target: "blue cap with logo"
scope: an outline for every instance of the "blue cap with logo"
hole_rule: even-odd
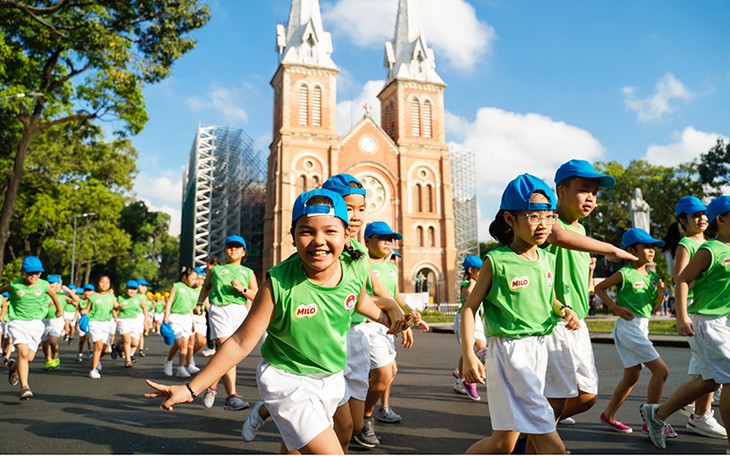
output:
[[[139,286],[150,286],[150,285],[144,278],[140,278],[136,280]]]
[[[665,245],[664,241],[654,238],[644,230],[640,228],[633,228],[626,231],[622,237],[622,248],[626,249],[636,244],[642,244],[661,248]]]
[[[47,277],[47,281],[50,283],[61,283],[61,276],[59,275],[50,275]]]
[[[382,221],[376,221],[371,223],[366,227],[364,235],[365,238],[369,238],[375,235],[384,236],[390,236],[397,240],[400,240],[404,237],[400,233],[393,231],[387,223]]]
[[[342,220],[346,226],[349,226],[347,207],[341,195],[333,191],[322,188],[313,190],[300,194],[295,201],[292,212],[292,226],[300,218],[305,215],[309,217],[318,216],[326,216],[324,215],[334,216]],[[326,197],[332,202],[332,206],[319,203],[309,204],[309,201],[316,197]]]
[[[205,275],[206,273],[206,269],[202,266],[198,266],[194,268],[196,273],[199,275]]]
[[[322,184],[322,188],[333,191],[344,197],[353,194],[358,194],[366,196],[366,190],[363,188],[351,187],[350,184],[354,182],[355,183],[362,187],[361,182],[353,176],[348,174],[338,174],[331,177]]]
[[[126,284],[126,288],[129,289],[138,289],[139,283],[135,280],[128,280]]]
[[[556,199],[554,193],[546,183],[541,179],[529,174],[522,174],[510,182],[505,189],[501,198],[500,209],[505,210],[555,210],[556,204]],[[545,194],[550,203],[536,203],[530,201],[533,193],[540,192]]]
[[[244,249],[248,249],[245,241],[243,237],[239,235],[231,235],[226,238],[225,242],[225,246],[227,246],[230,244],[234,244],[236,243],[241,245]]]
[[[471,268],[481,269],[483,263],[482,259],[475,255],[469,255],[464,258],[462,265],[465,271]]]
[[[95,288],[93,284],[89,283],[87,283],[83,288],[84,291],[95,291]]]
[[[566,179],[572,177],[580,177],[590,179],[598,179],[598,187],[610,189],[614,187],[616,182],[614,177],[597,172],[594,168],[588,161],[576,159],[573,159],[560,166],[556,172],[555,179],[555,184],[558,185]]]
[[[32,256],[28,256],[23,259],[22,264],[22,270],[27,273],[31,273],[44,272],[44,269],[42,265],[41,261],[38,257]]]
[[[700,199],[694,196],[685,196],[680,199],[675,206],[675,215],[678,216],[683,213],[686,214],[694,214],[698,212],[706,211],[707,207],[704,205]]]
[[[159,333],[163,338],[163,340],[166,345],[170,345],[174,344],[175,340],[175,336],[174,331],[170,323],[162,323]]]
[[[730,196],[724,195],[715,199],[707,206],[706,213],[707,218],[708,222],[712,222],[716,218],[721,215],[729,211],[730,211]]]

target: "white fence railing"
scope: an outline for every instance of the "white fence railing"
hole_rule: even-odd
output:
[[[433,303],[435,304],[430,304],[425,307],[424,311],[433,312],[437,312],[441,313],[445,315],[456,315],[461,305],[460,303]]]

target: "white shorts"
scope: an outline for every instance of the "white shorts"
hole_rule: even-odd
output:
[[[45,326],[41,339],[42,341],[46,341],[51,337],[60,337],[60,336],[64,329],[65,322],[62,316],[55,318],[47,318],[42,320]]]
[[[567,329],[564,321],[559,321],[552,334],[545,336],[545,341],[548,352],[548,361],[545,385],[545,395],[549,398],[566,398],[577,397],[580,391],[591,394],[598,394],[598,376],[588,329],[584,321],[580,319],[580,328],[574,331]]]
[[[175,340],[182,338],[186,338],[190,337],[193,333],[193,327],[192,314],[181,314],[171,313],[169,316],[169,323],[171,324],[174,334]]]
[[[105,345],[109,345],[111,341],[111,338],[114,333],[116,329],[116,323],[113,319],[109,321],[89,321],[89,333],[91,342],[94,343],[98,341],[103,341]]]
[[[154,321],[159,322],[163,322],[164,320],[164,312],[160,312],[158,313],[154,313]]]
[[[301,449],[315,437],[333,425],[333,417],[340,399],[345,393],[345,384],[343,373],[327,374],[297,375],[272,366],[263,358],[257,368],[257,383],[260,396],[272,417],[288,450],[293,451]]]
[[[42,320],[38,319],[39,320],[13,320],[6,323],[6,331],[8,336],[12,337],[14,345],[22,344],[26,344],[32,352],[36,351],[41,340],[45,327],[45,326]]]
[[[631,320],[625,320],[620,317],[616,322],[613,331],[614,342],[622,363],[625,368],[633,367],[638,365],[645,364],[660,358],[659,354],[648,337],[648,332],[649,318],[638,316]]]
[[[206,336],[207,332],[207,320],[205,314],[197,315],[193,314],[192,318],[193,322],[194,329],[194,333],[204,336]]]
[[[477,313],[477,317],[475,318],[474,335],[473,334],[474,339],[486,342],[486,338],[483,319],[479,317],[480,313]],[[454,330],[459,346],[461,345],[461,331],[460,327],[461,319],[461,312],[457,312],[453,324]]]
[[[76,320],[76,311],[72,311],[74,312],[64,312],[63,317],[63,318],[65,321],[69,321],[72,325],[75,324]]]
[[[724,385],[730,383],[730,316],[704,316],[696,314],[689,314],[694,326],[695,335],[689,338],[689,343],[700,374],[704,380],[713,380],[717,383]]]
[[[345,394],[338,404],[338,408],[348,402],[350,398],[362,401],[365,401],[369,385],[370,358],[369,343],[368,336],[364,333],[362,327],[367,323],[360,323],[351,326],[347,336],[347,363],[343,374],[345,379],[346,388]]]
[[[396,352],[394,340],[392,335],[387,334],[388,328],[378,323],[369,322],[361,324],[363,333],[367,335],[369,343],[370,363],[370,369],[376,369],[390,365],[396,359]]]
[[[211,305],[208,314],[210,329],[210,337],[213,339],[228,338],[234,333],[242,323],[248,314],[248,308],[244,305],[231,304],[226,306]]]
[[[486,370],[487,396],[492,429],[496,431],[512,431],[530,434],[547,434],[556,430],[555,418],[553,410],[544,394],[545,376],[547,365],[547,349],[543,336],[532,336],[519,339],[500,337],[489,338],[487,345]]]
[[[119,334],[130,334],[132,339],[138,339],[142,333],[144,329],[144,314],[140,314],[136,317],[132,318],[120,318],[117,323],[117,330]]]

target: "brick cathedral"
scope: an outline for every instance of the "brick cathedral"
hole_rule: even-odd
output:
[[[280,61],[271,83],[274,90],[273,136],[268,163],[266,214],[264,222],[263,267],[267,270],[294,252],[290,232],[291,212],[295,197],[302,192],[318,187],[331,175],[345,173],[356,176],[367,190],[365,223],[382,219],[405,237],[396,247],[402,255],[397,264],[401,275],[399,287],[402,292],[427,291],[434,302],[455,302],[457,298],[457,259],[450,170],[444,124],[444,83],[437,73],[433,50],[428,47],[422,28],[416,0],[399,0],[394,40],[385,44],[386,81],[379,95],[381,119],[373,119],[366,106],[363,117],[343,137],[338,134],[335,123],[336,86],[339,70],[333,59],[331,35],[324,30],[318,0],[293,0],[287,25],[277,25],[277,45]]]

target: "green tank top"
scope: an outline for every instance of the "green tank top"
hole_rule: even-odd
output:
[[[164,311],[165,303],[164,299],[159,299],[155,300],[154,307],[154,312],[157,313],[163,313]]]
[[[252,270],[242,265],[237,265],[228,264],[214,266],[211,272],[211,289],[208,297],[211,304],[220,306],[235,305],[247,305],[247,299],[230,284],[234,279],[238,280],[244,287],[249,287],[251,278],[253,274]]]
[[[561,302],[571,307],[580,319],[584,319],[589,313],[589,287],[588,283],[590,274],[590,253],[563,248],[552,244],[547,249],[556,256],[555,279],[555,288],[556,298]],[[582,224],[575,226],[558,219],[562,228],[585,236],[586,232]]]
[[[49,289],[49,282],[39,278],[35,285],[31,286],[27,286],[24,279],[17,279],[10,283],[9,298],[8,304],[12,311],[12,320],[40,320],[46,317],[48,313],[48,300],[50,298],[46,291]]]
[[[500,337],[519,338],[530,336],[551,334],[556,322],[552,309],[555,256],[551,253],[542,249],[538,249],[539,260],[531,261],[518,256],[507,245],[490,251],[486,256],[490,261],[492,276],[491,288],[483,301],[483,308],[485,324],[485,335],[489,337]]]
[[[703,243],[684,237],[678,242],[678,247],[681,246],[687,250],[690,260],[694,255],[702,244]],[[692,285],[690,286],[688,292],[688,301],[694,299],[694,294]]]
[[[715,239],[702,243],[699,249],[707,249],[711,255],[711,263],[707,270],[703,271],[694,281],[694,301],[688,308],[688,313],[710,316],[730,316],[730,245]]]
[[[136,293],[133,297],[123,296],[118,296],[117,299],[118,303],[122,306],[117,315],[118,318],[127,319],[131,319],[136,318],[139,314],[143,312],[142,306],[142,297]]]
[[[359,251],[363,254],[364,258],[367,258],[369,254],[367,247],[365,245],[354,239],[350,239],[350,242],[353,248]],[[363,322],[367,320],[367,317],[355,312],[352,316],[351,324],[358,324]],[[372,285],[369,276],[368,277],[366,288],[369,287],[369,289],[367,289],[367,293],[372,296]]]
[[[267,330],[268,335],[261,348],[261,354],[269,363],[283,370],[299,375],[340,372],[345,368],[347,351],[346,337],[358,298],[369,273],[367,259],[353,260],[346,254],[341,255],[342,279],[338,285],[333,287],[322,287],[309,281],[303,271],[301,258],[295,253],[271,269],[268,274],[273,288],[274,312]]]
[[[622,283],[617,292],[616,297],[618,305],[628,308],[636,315],[647,318],[651,317],[654,301],[657,295],[657,288],[659,277],[654,271],[647,270],[647,275],[642,274],[631,265],[623,266],[618,272],[622,275]]]
[[[59,299],[62,301],[63,305],[63,311],[66,312],[75,312],[76,310],[76,306],[73,301],[74,300],[69,300],[71,296],[64,294],[63,295],[59,295]]]
[[[84,297],[80,297],[79,304],[79,310],[81,310],[86,309],[86,308],[88,305],[88,299],[93,296],[93,294],[86,298]]]
[[[43,318],[50,319],[57,318],[56,315],[56,308],[51,297],[49,297],[51,296],[46,294],[47,300],[47,304],[48,308],[46,316]],[[65,300],[65,299],[64,295],[60,294],[57,295],[59,299]]]
[[[108,292],[103,294],[99,293],[95,293],[88,298],[92,304],[88,319],[91,321],[99,321],[103,322],[110,321],[114,318],[112,312],[114,305],[115,297],[112,293]]]
[[[173,283],[174,294],[173,301],[170,308],[170,313],[179,314],[192,314],[192,310],[196,303],[198,293],[192,288],[181,282]]]

